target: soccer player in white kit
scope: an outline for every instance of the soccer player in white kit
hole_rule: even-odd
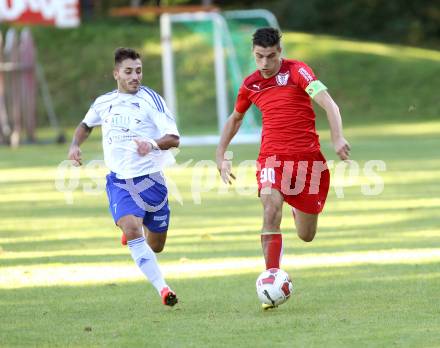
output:
[[[170,216],[167,192],[162,170],[167,165],[174,163],[174,158],[168,149],[179,146],[179,135],[174,118],[166,106],[163,99],[154,91],[141,85],[142,75],[142,64],[139,53],[129,48],[118,48],[115,52],[115,64],[113,74],[117,84],[117,90],[98,97],[92,105],[83,120],[76,129],[69,151],[68,158],[78,165],[82,163],[80,146],[87,138],[95,126],[102,126],[102,143],[105,163],[110,170],[106,186],[109,203],[109,209],[117,226],[121,229],[135,263],[158,291],[165,305],[172,306],[177,303],[177,296],[166,283],[159,268],[155,252],[161,252],[165,244]]]

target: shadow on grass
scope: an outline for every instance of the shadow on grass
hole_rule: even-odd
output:
[[[278,309],[268,312],[261,312],[255,293],[256,272],[230,276],[183,279],[171,279],[170,283],[180,297],[180,303],[173,309],[164,308],[157,294],[146,281],[111,283],[100,285],[37,287],[6,290],[0,290],[0,306],[2,314],[0,336],[3,346],[21,345],[72,346],[125,346],[142,345],[156,347],[198,347],[202,346],[219,347],[261,347],[270,345],[278,347],[307,346],[323,346],[330,347],[357,346],[360,339],[365,346],[388,346],[397,341],[400,345],[421,346],[438,342],[440,334],[436,328],[440,308],[436,300],[440,275],[438,263],[423,265],[367,265],[356,267],[328,267],[313,269],[286,269],[294,279],[295,291],[292,299]]]

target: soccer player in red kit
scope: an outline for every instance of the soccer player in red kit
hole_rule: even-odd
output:
[[[311,242],[316,234],[318,215],[324,207],[329,187],[329,172],[324,158],[320,151],[319,138],[315,128],[315,115],[311,102],[311,98],[326,112],[331,132],[331,138],[334,149],[341,160],[348,160],[351,148],[343,135],[341,116],[338,107],[327,91],[325,85],[317,79],[312,70],[303,62],[281,58],[280,34],[278,30],[273,28],[260,28],[253,34],[253,54],[256,62],[257,70],[245,78],[239,90],[234,110],[226,122],[216,153],[217,166],[223,181],[228,184],[235,178],[231,171],[231,161],[225,159],[225,153],[230,142],[241,126],[243,117],[253,102],[262,112],[262,124],[261,145],[257,165],[258,192],[263,206],[263,223],[261,235],[261,241],[267,269],[272,268],[279,268],[282,251],[282,235],[280,229],[283,201],[287,202],[292,208],[298,236],[304,241]]]

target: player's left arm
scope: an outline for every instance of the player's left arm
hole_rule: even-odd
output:
[[[322,108],[325,110],[329,124],[331,133],[331,138],[333,145],[335,151],[341,160],[345,160],[349,159],[350,153],[350,145],[344,137],[343,132],[342,120],[339,108],[335,102],[326,89],[323,88],[316,93],[316,94],[312,96],[313,100]],[[319,89],[319,85],[317,88],[315,90]],[[318,80],[313,82],[319,82]]]
[[[157,127],[162,135],[159,139],[134,139],[138,147],[137,151],[139,155],[144,156],[150,152],[154,150],[167,150],[171,148],[178,147],[180,144],[180,137],[174,117],[166,106],[165,102],[161,99],[164,108],[162,113],[157,110],[151,110],[149,114],[150,117]]]
[[[343,160],[348,160],[350,153],[350,146],[343,135],[342,121],[339,109],[337,105],[327,91],[327,87],[320,81],[317,78],[314,74],[311,68],[302,62],[298,62],[291,68],[292,78],[294,83],[303,88],[308,95],[321,107],[326,111],[327,117],[329,122],[331,133],[331,137],[334,148],[339,157]]]
[[[137,151],[139,155],[144,156],[153,150],[167,150],[171,148],[178,147],[180,143],[180,137],[176,135],[172,134],[165,134],[164,136],[158,139],[134,139],[134,140],[138,146]]]

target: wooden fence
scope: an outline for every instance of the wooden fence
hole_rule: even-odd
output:
[[[17,147],[23,141],[22,136],[25,135],[27,142],[35,142],[36,118],[37,79],[36,72],[36,51],[33,39],[30,30],[27,28],[22,29],[20,33],[15,28],[10,28],[4,35],[0,31],[0,144],[8,144],[13,147]]]

